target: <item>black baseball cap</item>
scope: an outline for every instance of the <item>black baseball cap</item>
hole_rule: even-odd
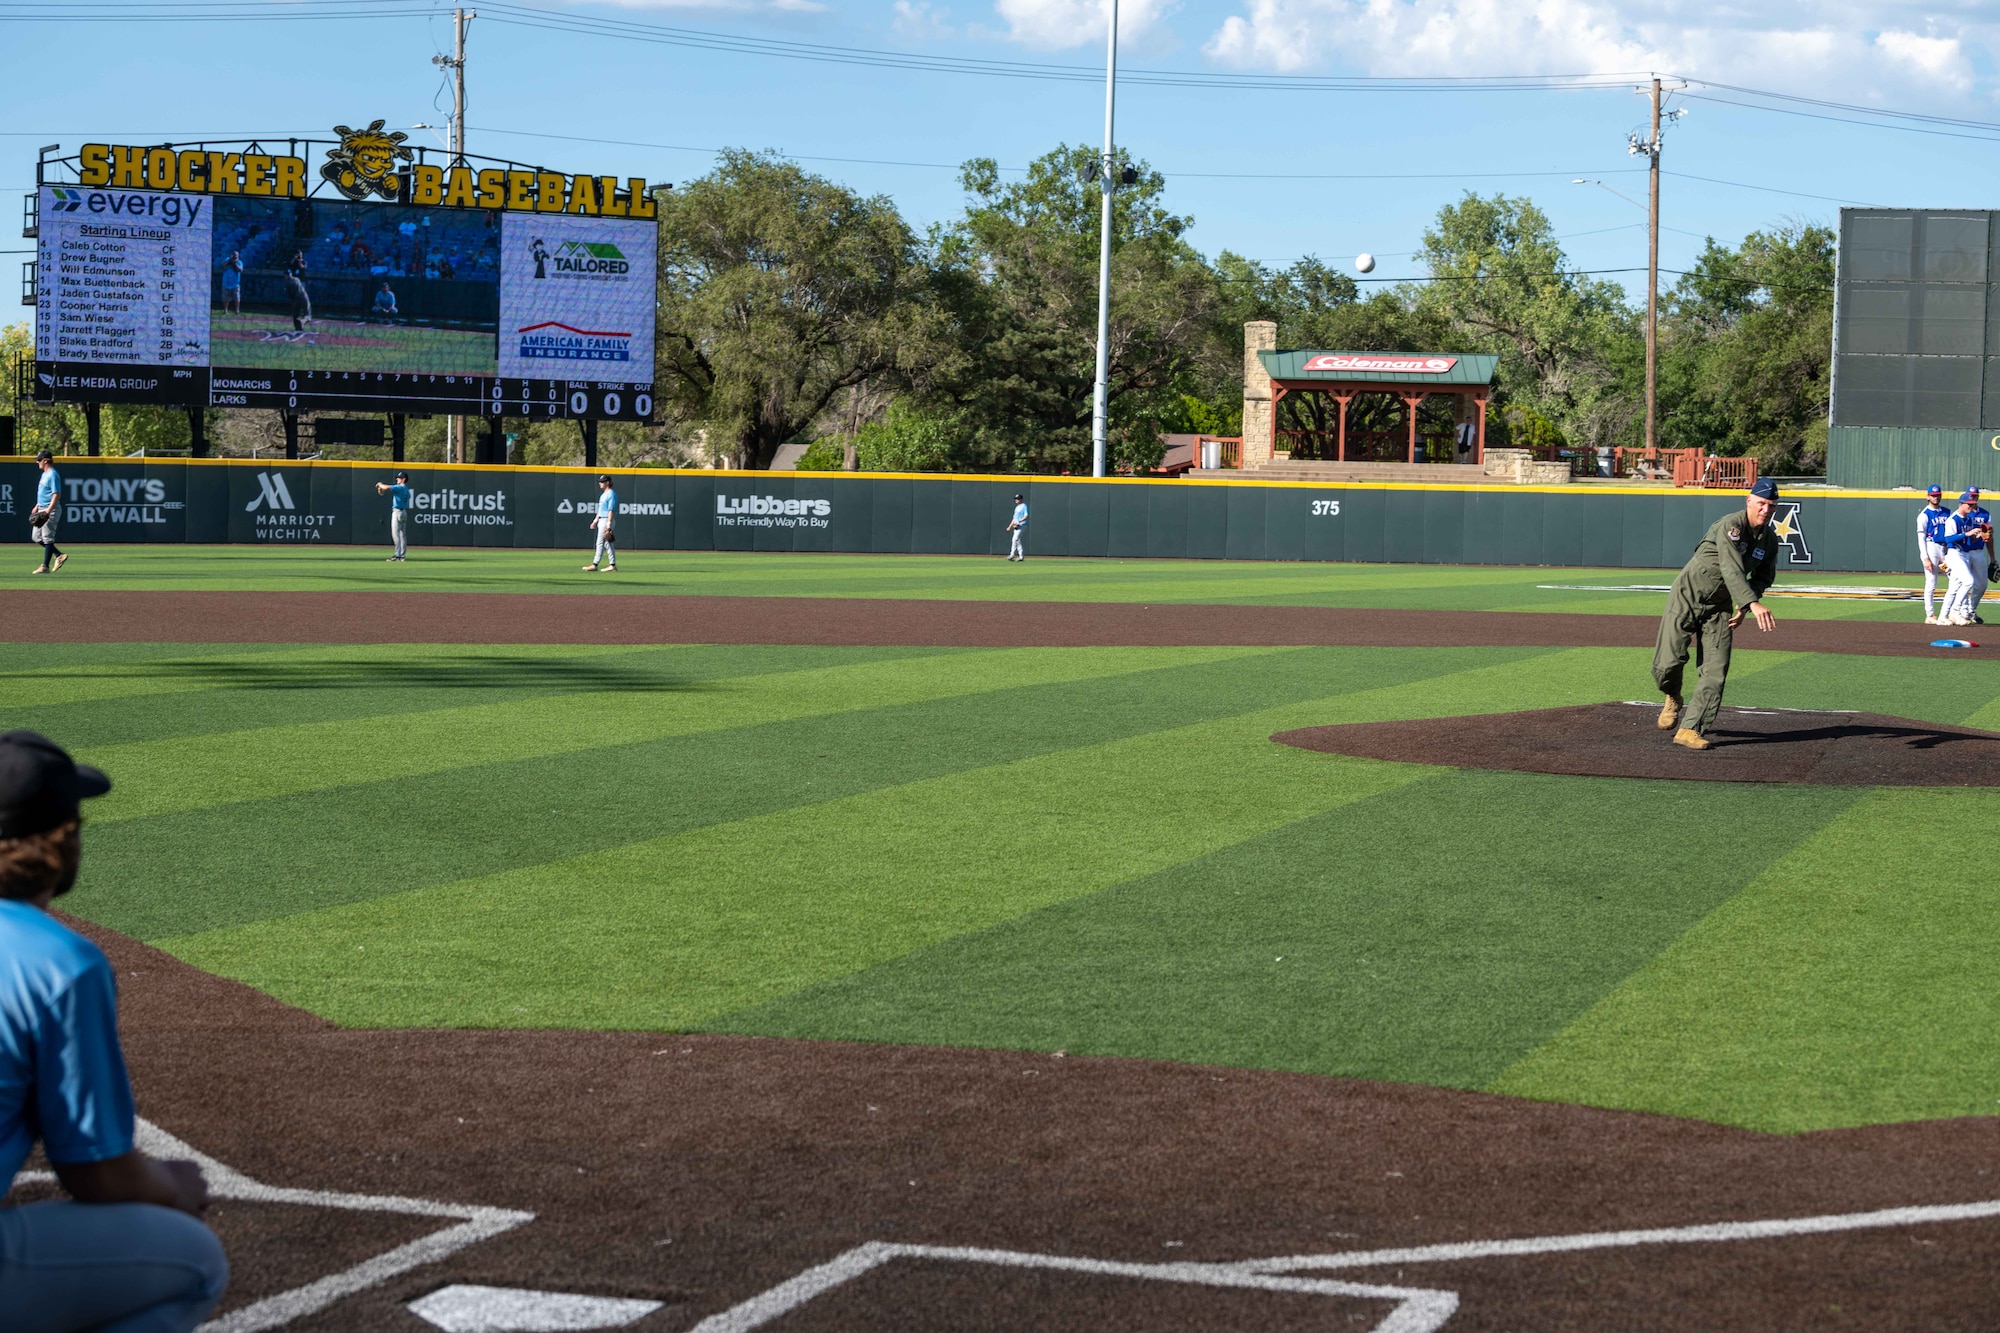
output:
[[[396,480],[400,481],[407,481],[409,475],[406,470],[400,470],[395,473]]]
[[[53,461],[53,454],[45,448],[38,451],[34,460],[38,462]]]
[[[597,479],[600,484],[611,485],[613,478],[608,474],[600,474]]]
[[[111,789],[110,779],[97,768],[78,764],[60,747],[35,731],[19,730],[0,735],[0,838],[13,838],[45,833],[79,817],[81,800],[103,795]]]

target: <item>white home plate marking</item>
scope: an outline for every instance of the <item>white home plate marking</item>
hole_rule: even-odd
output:
[[[745,1333],[769,1323],[826,1293],[896,1259],[917,1259],[1065,1271],[1103,1276],[1186,1283],[1217,1287],[1398,1301],[1398,1305],[1369,1333],[1435,1333],[1459,1306],[1456,1294],[1450,1291],[1265,1275],[1234,1265],[1194,1263],[1148,1264],[975,1248],[868,1242],[697,1324],[691,1333]]]
[[[142,1118],[136,1123],[137,1146],[153,1157],[194,1161],[200,1166],[213,1198],[457,1220],[457,1224],[391,1249],[340,1272],[249,1304],[200,1326],[196,1333],[261,1333],[323,1310],[336,1302],[533,1220],[533,1213],[402,1197],[311,1190],[265,1185],[204,1154]]]
[[[473,1285],[452,1285],[407,1304],[410,1311],[448,1333],[554,1333],[624,1327],[663,1307],[663,1301],[600,1297]]]

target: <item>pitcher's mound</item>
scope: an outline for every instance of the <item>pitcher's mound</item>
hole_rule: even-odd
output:
[[[1658,704],[1607,703],[1542,711],[1316,727],[1277,733],[1272,740],[1302,748],[1361,757],[1442,766],[1622,778],[1823,784],[1845,786],[2000,786],[2000,734],[1866,713],[1723,708],[1710,738],[1714,748],[1699,753],[1671,744],[1670,734],[1655,727]]]

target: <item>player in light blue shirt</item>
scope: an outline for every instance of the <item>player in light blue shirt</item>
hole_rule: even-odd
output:
[[[387,562],[403,562],[406,557],[408,520],[412,502],[412,492],[408,482],[409,474],[405,471],[398,471],[394,483],[376,483],[377,493],[390,496],[392,506],[390,523],[394,552]]]
[[[107,792],[110,780],[34,732],[0,734],[0,1164],[8,1187],[38,1138],[68,1198],[0,1210],[0,1325],[46,1333],[184,1333],[200,1324],[220,1300],[229,1275],[220,1242],[198,1219],[208,1203],[206,1186],[195,1163],[156,1160],[136,1148],[134,1103],[117,1033],[115,982],[110,965],[98,947],[49,915],[51,901],[74,885],[80,859],[80,800]]]
[[[1011,535],[1009,561],[1025,561],[1024,539],[1029,517],[1029,509],[1022,494],[1014,495],[1015,505],[1011,519],[1006,529]]]
[[[585,571],[594,572],[598,570],[600,561],[604,562],[606,572],[616,572],[615,538],[614,532],[618,501],[611,477],[605,473],[598,478],[601,492],[597,507],[588,525],[597,531],[597,540],[592,563],[583,567]]]
[[[34,506],[31,512],[31,540],[43,547],[42,563],[34,572],[39,574],[59,570],[69,557],[56,546],[55,538],[61,515],[61,477],[54,467],[51,452],[45,449],[38,452],[36,459],[40,472]]]

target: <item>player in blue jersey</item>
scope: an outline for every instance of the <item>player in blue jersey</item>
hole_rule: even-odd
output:
[[[408,483],[409,475],[405,470],[395,473],[395,483],[376,483],[377,494],[386,495],[391,499],[391,532],[394,552],[388,562],[405,562],[407,547],[407,529],[413,494]]]
[[[597,531],[597,540],[592,563],[583,567],[586,572],[598,571],[600,561],[604,562],[606,572],[615,572],[616,564],[614,527],[618,501],[611,477],[606,473],[598,478],[601,493],[597,507],[588,525]]]
[[[75,885],[80,857],[80,801],[109,791],[109,780],[34,732],[0,734],[0,1193],[8,1188],[38,1139],[68,1197],[0,1210],[0,1327],[46,1333],[80,1333],[84,1330],[188,1333],[215,1308],[227,1284],[228,1266],[219,1240],[200,1220],[209,1198],[199,1167],[193,1162],[156,1160],[137,1147],[134,1102],[117,1032],[115,981],[107,958],[94,944],[49,914],[51,902]]]
[[[30,515],[31,527],[31,540],[43,548],[42,562],[33,572],[39,574],[61,569],[69,557],[56,546],[56,533],[61,519],[62,481],[53,464],[52,454],[45,449],[38,452],[36,462],[40,472],[34,505]]]
[[[1977,617],[1977,607],[1988,580],[1993,534],[1990,517],[1980,506],[1978,489],[1972,488],[1961,494],[1956,508],[1944,521],[1940,530],[1940,544],[1946,549],[1946,564],[1950,580],[1943,611],[1936,622],[1944,625],[1965,626],[1984,622]]]
[[[1022,494],[1016,494],[1014,498],[1015,504],[1011,519],[1006,529],[1011,535],[1009,561],[1025,561],[1024,538],[1029,519],[1029,508]]]
[[[1933,485],[1929,488],[1927,504],[1917,515],[1916,531],[1919,560],[1925,576],[1924,591],[1925,625],[1938,624],[1938,616],[1935,601],[1936,587],[1940,574],[1947,574],[1947,552],[1940,540],[1944,525],[1951,512],[1943,503],[1941,486]]]

